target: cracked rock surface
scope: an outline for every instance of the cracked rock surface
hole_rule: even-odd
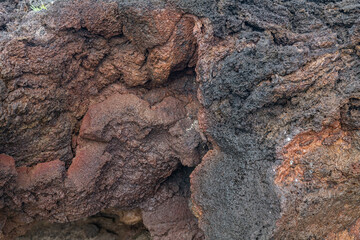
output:
[[[29,1],[0,1],[0,239],[48,237],[62,229],[64,235],[73,231],[73,237],[103,239],[168,239],[218,239],[227,240],[250,239],[359,239],[359,209],[360,49],[360,4],[355,0],[289,0],[216,1],[212,0],[150,0],[138,1],[106,0],[44,1],[47,10],[31,11]]]
[[[150,9],[145,6],[119,6],[117,2],[85,1],[58,1],[43,11],[23,13],[21,18],[17,17],[17,9],[12,12],[17,21],[7,18],[6,28],[1,34],[1,103],[0,108],[1,196],[1,230],[3,238],[10,238],[24,234],[30,227],[40,229],[38,223],[44,221],[61,223],[77,221],[109,209],[130,209],[137,208],[154,195],[174,171],[182,166],[195,167],[205,152],[206,146],[197,126],[197,115],[199,104],[196,95],[197,88],[194,71],[196,40],[192,33],[196,19],[179,10],[158,7]],[[189,239],[201,232],[187,205],[190,195],[178,195],[180,211],[185,211],[185,221],[193,222]],[[76,230],[76,225],[56,225]],[[4,3],[2,7],[11,9],[11,3]],[[155,229],[151,234],[158,235]],[[116,235],[115,239],[125,236]]]

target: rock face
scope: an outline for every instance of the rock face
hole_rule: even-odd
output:
[[[199,240],[204,238],[203,232],[198,230],[198,224],[190,210],[189,205],[188,197],[190,197],[189,184],[190,186],[189,175],[193,169],[184,167],[182,167],[174,172],[167,182],[162,185],[154,196],[150,198],[141,205],[143,222],[151,234],[153,240],[190,239]]]
[[[156,7],[150,10],[144,6],[120,6],[115,2],[79,1],[58,1],[45,11],[25,13],[15,21],[8,20],[1,36],[1,106],[0,134],[1,170],[1,230],[4,238],[10,238],[23,234],[25,230],[41,221],[62,222],[74,221],[93,215],[110,208],[124,209],[137,208],[156,193],[159,188],[175,170],[181,166],[195,167],[200,161],[206,145],[200,135],[197,123],[198,101],[196,97],[197,86],[195,82],[194,65],[196,61],[196,39],[192,33],[196,19],[179,10]],[[185,211],[186,219],[193,222],[191,231],[196,235],[200,231],[187,205],[190,195],[178,195],[182,200],[179,211]],[[148,31],[145,39],[143,35],[144,30]],[[3,6],[11,9],[11,3]],[[143,16],[141,12],[146,12],[149,16]]]
[[[46,240],[81,239],[88,240],[88,239],[105,240],[130,239],[139,240],[150,240],[149,233],[141,223],[141,215],[139,216],[139,210],[127,211],[115,211],[112,209],[105,212],[101,212],[91,217],[74,222],[64,223],[38,223],[33,226],[31,230],[24,236],[17,238],[19,240],[29,240],[33,239]],[[129,222],[129,220],[133,220],[133,222]],[[140,219],[140,222],[136,221]]]
[[[102,212],[122,216],[122,209],[141,209],[143,222],[155,239],[359,239],[359,187],[360,25],[360,7],[356,0],[332,1],[263,1],[160,0],[126,1],[44,1],[48,9],[37,12],[29,10],[25,1],[0,2],[0,230],[2,238],[7,239],[24,234],[31,226],[30,237],[43,221],[60,223],[76,221]],[[69,229],[77,229],[70,222]]]
[[[192,175],[192,185],[194,208],[198,213],[201,227],[209,239],[322,239],[333,232],[341,231],[354,223],[358,217],[358,175],[355,170],[358,162],[358,146],[357,109],[359,69],[359,6],[354,1],[338,2],[291,1],[283,2],[263,1],[252,1],[241,4],[229,1],[220,5],[224,15],[202,12],[213,21],[206,21],[208,32],[200,34],[197,71],[203,113],[199,121],[201,128],[212,138],[214,149],[207,154]],[[223,37],[218,40],[215,36]]]

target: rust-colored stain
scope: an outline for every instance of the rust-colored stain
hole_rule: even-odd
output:
[[[61,178],[65,169],[63,161],[57,160],[41,163],[40,163],[32,167],[26,167],[24,166],[17,168],[18,175],[17,184],[19,188],[27,189],[36,186],[36,184],[43,184],[45,185],[50,182],[57,178]]]
[[[200,206],[199,206],[192,200],[191,199],[192,204],[191,209],[192,212],[196,218],[201,219],[203,215],[203,212]]]
[[[354,237],[352,238],[355,240],[360,240],[360,219],[358,219],[349,229],[349,234]]]
[[[300,134],[294,137],[292,141],[285,146],[280,152],[280,156],[283,160],[283,163],[277,167],[276,172],[275,183],[278,185],[288,185],[295,182],[304,182],[304,175],[306,168],[302,160],[304,156],[320,147],[326,147],[330,148],[333,154],[340,153],[341,150],[350,149],[351,146],[349,132],[341,130],[340,122],[336,122],[330,126],[324,127],[319,133],[312,130]],[[360,165],[353,165],[353,171],[360,172]]]
[[[326,239],[327,240],[356,240],[358,239],[353,237],[355,236],[350,235],[348,231],[349,230],[345,230],[343,231],[342,231],[338,233],[334,234],[334,233],[329,235]]]

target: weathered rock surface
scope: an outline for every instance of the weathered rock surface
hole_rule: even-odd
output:
[[[203,239],[203,235],[198,231],[198,227],[197,222],[191,212],[188,208],[188,199],[183,197],[176,197],[176,196],[169,199],[160,206],[151,212],[143,212],[143,220],[145,225],[149,230],[152,234],[152,239],[157,240],[184,239]],[[186,209],[188,211],[183,211]]]
[[[356,0],[330,1],[299,0],[279,1],[146,0],[142,1],[72,1],[46,1],[47,9],[37,12],[26,10],[29,5],[21,1],[0,2],[0,225],[1,237],[7,239],[24,234],[27,228],[39,229],[38,222],[47,221],[60,223],[79,220],[98,213],[120,215],[121,209],[141,208],[143,222],[155,239],[359,239],[360,199],[359,195],[360,19],[360,5]],[[198,222],[188,209],[191,188],[191,208]],[[187,181],[192,168],[191,184]]]
[[[199,9],[204,16],[208,16],[211,21],[205,21],[207,30],[200,33],[197,69],[197,78],[200,85],[200,99],[204,108],[198,124],[212,139],[214,147],[203,159],[192,175],[192,186],[194,207],[206,236],[211,239],[320,239],[349,227],[358,217],[358,176],[356,169],[358,158],[358,146],[357,109],[359,69],[359,5],[354,1],[328,1],[324,2],[308,1],[248,1],[237,4],[233,1],[218,3],[221,13],[204,11],[212,7],[210,0],[206,9]]]
[[[110,210],[112,211],[102,212],[88,218],[73,222],[67,223],[44,223],[40,222],[34,225],[31,230],[24,236],[18,237],[17,240],[29,240],[33,239],[44,240],[82,239],[86,240],[88,239],[97,240],[117,240],[119,239],[150,240],[149,233],[141,223],[141,215],[140,218],[140,222],[137,222],[131,225],[125,224],[122,221],[126,215],[137,214],[133,211],[118,211]]]
[[[148,9],[131,6],[120,8],[117,2],[83,1],[59,1],[49,6],[46,11],[23,13],[21,18],[13,13],[17,21],[6,20],[6,27],[2,29],[0,62],[1,70],[0,140],[1,202],[1,231],[4,237],[9,238],[23,234],[30,227],[38,228],[37,222],[46,221],[62,223],[88,217],[108,208],[127,209],[135,208],[154,195],[161,184],[181,165],[193,167],[199,163],[205,146],[197,125],[197,114],[199,106],[196,96],[196,85],[193,67],[196,60],[196,40],[192,33],[196,18],[185,15],[181,10],[161,8]],[[192,233],[201,232],[186,203],[180,211],[185,211],[193,222]],[[144,29],[149,29],[148,39],[142,36]],[[146,12],[149,16],[143,16],[135,11]],[[189,201],[189,193],[182,201]]]
[[[174,172],[170,178],[162,185],[154,196],[150,198],[141,205],[143,222],[151,234],[152,239],[156,240],[165,239],[189,239],[200,240],[205,238],[202,232],[198,230],[198,222],[190,210],[188,198],[190,197],[190,188],[189,190],[190,183],[188,177],[192,170],[191,168],[183,167]]]

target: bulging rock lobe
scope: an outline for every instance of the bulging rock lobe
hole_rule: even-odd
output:
[[[1,26],[0,52],[0,153],[0,181],[0,237],[10,238],[23,234],[28,228],[41,221],[62,222],[74,221],[92,215],[109,208],[135,208],[154,195],[180,165],[195,167],[200,161],[204,141],[199,132],[196,118],[199,106],[196,96],[196,88],[194,68],[196,45],[193,29],[197,19],[175,8],[122,7],[115,1],[87,1],[57,1],[45,11],[24,13],[20,21],[8,21],[6,32]],[[192,233],[197,234],[196,220],[192,219]],[[181,200],[188,202],[189,194]],[[184,203],[183,208],[189,211]]]

